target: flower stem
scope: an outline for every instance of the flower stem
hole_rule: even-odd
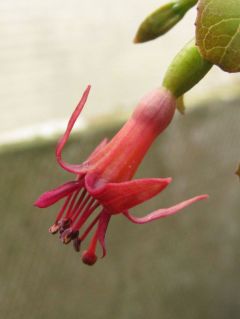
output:
[[[192,40],[181,50],[173,60],[168,68],[163,81],[163,86],[169,90],[175,97],[179,97],[188,91],[200,81],[208,72],[211,68],[213,64],[202,57],[199,51],[197,46],[195,44],[194,40]]]

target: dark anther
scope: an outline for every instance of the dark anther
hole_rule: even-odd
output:
[[[69,228],[62,232],[62,234],[60,236],[61,239],[64,244],[67,244],[72,240],[78,237],[79,232],[75,230],[73,230],[70,228]]]
[[[74,238],[73,242],[73,246],[76,251],[79,252],[80,250],[81,242],[80,238]]]

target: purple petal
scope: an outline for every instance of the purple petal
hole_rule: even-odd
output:
[[[89,174],[86,177],[86,186],[88,190],[106,209],[113,214],[122,212],[139,204],[151,198],[160,192],[171,182],[171,178],[167,178],[159,179],[161,178],[141,179],[135,180],[119,183],[109,183],[101,186],[101,181],[99,181],[93,176]]]
[[[82,187],[83,185],[83,180],[79,180],[81,181],[72,181],[64,184],[56,188],[51,190],[44,193],[35,201],[34,205],[40,208],[44,208],[50,206],[59,200],[63,198],[77,189]]]
[[[82,164],[71,164],[66,162],[62,160],[62,151],[69,137],[73,127],[85,104],[87,100],[91,86],[89,85],[88,85],[81,99],[73,113],[68,123],[67,128],[64,134],[59,140],[56,150],[56,157],[59,164],[62,168],[70,172],[77,174],[86,171],[86,165]]]
[[[124,212],[124,215],[132,222],[138,224],[142,224],[150,222],[154,220],[166,217],[174,214],[180,211],[190,205],[200,200],[202,200],[208,198],[208,195],[204,194],[205,195],[200,195],[187,200],[169,208],[160,209],[153,212],[143,217],[136,217],[132,215],[128,212]]]

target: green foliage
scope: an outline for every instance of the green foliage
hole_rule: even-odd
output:
[[[197,44],[201,53],[204,58],[217,65],[223,70],[229,72],[240,72],[240,0],[229,0],[225,1],[221,0],[199,0],[198,13],[196,23],[196,38]]]

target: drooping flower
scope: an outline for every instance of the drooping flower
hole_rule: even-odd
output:
[[[78,252],[81,245],[94,227],[96,228],[91,238],[88,248],[83,252],[82,257],[83,262],[89,265],[93,265],[97,261],[96,248],[98,241],[103,249],[103,257],[106,253],[105,242],[105,234],[111,217],[116,214],[122,214],[134,223],[141,224],[174,214],[195,202],[206,198],[208,195],[202,195],[191,198],[169,208],[159,209],[143,217],[135,217],[129,213],[129,209],[151,198],[159,193],[171,182],[171,178],[132,179],[145,154],[154,140],[169,124],[174,114],[176,105],[176,99],[169,91],[164,88],[154,90],[145,96],[140,102],[130,118],[111,141],[103,140],[83,164],[69,164],[62,159],[62,150],[68,139],[75,122],[82,110],[89,94],[90,86],[88,86],[70,119],[64,135],[60,138],[56,150],[56,157],[59,164],[63,169],[75,175],[75,179],[45,193],[40,196],[34,204],[43,209],[64,198],[64,204],[58,213],[54,223],[48,231],[53,234],[59,232],[61,240],[66,244],[72,241],[75,248]]]

